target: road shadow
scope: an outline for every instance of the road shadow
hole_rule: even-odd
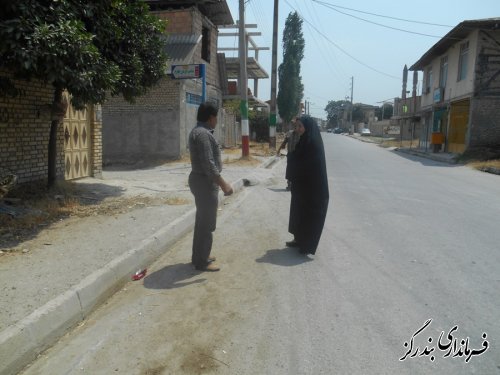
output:
[[[167,167],[172,166],[176,167],[178,165],[189,163],[189,160],[177,159],[161,159],[153,160],[139,160],[132,162],[121,162],[111,163],[107,162],[103,163],[103,171],[124,171],[147,170],[151,170],[156,169],[159,167]]]
[[[269,250],[261,257],[255,260],[258,263],[266,263],[288,267],[295,266],[314,260],[306,255],[300,254],[297,248],[291,248],[287,247],[280,249],[273,249]]]
[[[205,282],[206,278],[198,278],[191,280],[195,277],[200,275],[200,272],[194,270],[192,265],[189,263],[178,263],[180,264],[169,265],[144,277],[144,286],[149,289],[174,289]]]
[[[74,183],[75,189],[74,193],[69,195],[80,200],[80,204],[89,205],[97,204],[101,203],[105,199],[111,197],[119,197],[123,195],[126,190],[126,188],[119,186],[104,183],[96,182],[92,182],[96,180],[90,179],[75,181]]]

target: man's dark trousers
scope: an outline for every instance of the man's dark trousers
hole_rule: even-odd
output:
[[[189,183],[190,189],[195,198],[196,212],[192,252],[192,263],[198,268],[203,268],[207,266],[209,256],[211,251],[213,238],[212,232],[216,229],[216,223],[218,203],[218,186],[209,178],[202,174],[191,173],[189,177]]]

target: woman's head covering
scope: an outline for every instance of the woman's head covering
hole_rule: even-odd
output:
[[[305,139],[303,141],[309,142],[311,141],[315,143],[319,142],[322,146],[322,140],[320,132],[317,123],[311,116],[307,115],[303,115],[298,119],[303,125],[305,129],[305,133],[300,137]]]

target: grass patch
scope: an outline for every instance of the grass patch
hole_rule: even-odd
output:
[[[402,141],[393,138],[389,139],[383,139],[380,145],[383,147],[387,148],[391,147],[406,148],[417,148],[419,145],[419,141],[418,139],[410,140],[406,140]]]

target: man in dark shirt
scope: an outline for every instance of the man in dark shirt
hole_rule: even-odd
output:
[[[212,103],[205,102],[199,106],[197,116],[197,125],[191,132],[189,136],[189,147],[191,159],[192,170],[189,176],[189,183],[190,189],[195,198],[196,212],[192,251],[192,262],[197,270],[208,271],[217,271],[221,269],[215,262],[215,257],[210,255],[212,246],[213,236],[212,232],[216,229],[216,222],[218,203],[218,188],[220,187],[225,195],[231,195],[233,191],[232,187],[221,177],[222,164],[219,146],[212,133],[216,126],[218,110]]]

